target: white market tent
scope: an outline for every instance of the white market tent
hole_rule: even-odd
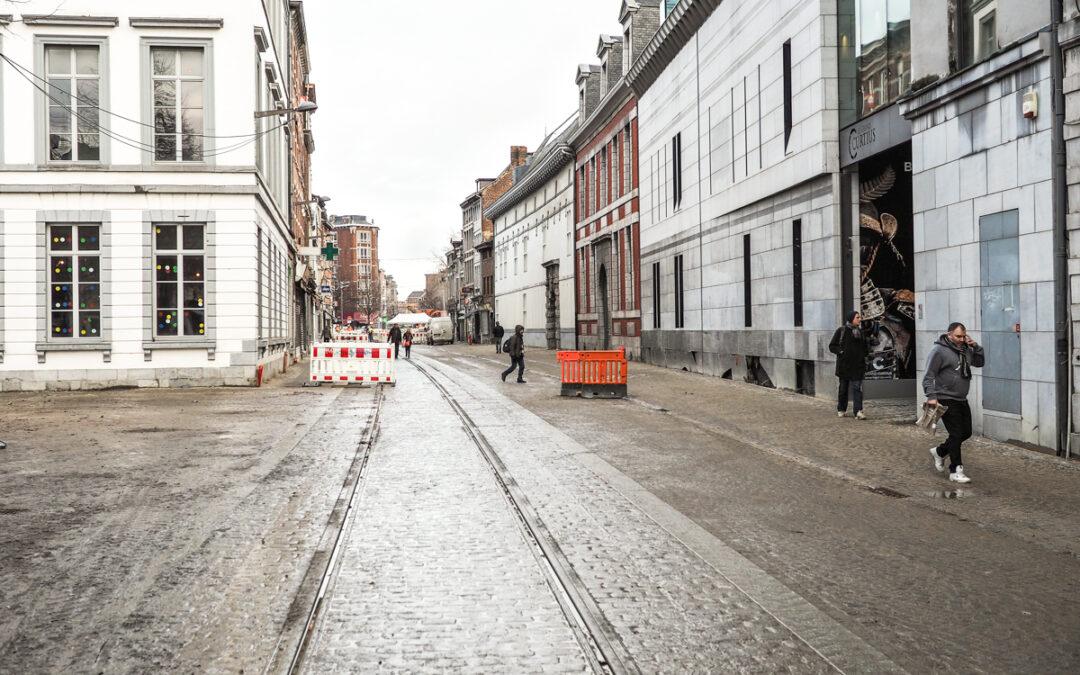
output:
[[[407,325],[424,324],[428,324],[431,319],[427,314],[421,313],[403,313],[396,316],[387,323],[391,325],[398,324]]]

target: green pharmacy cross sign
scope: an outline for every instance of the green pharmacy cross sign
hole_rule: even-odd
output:
[[[338,254],[340,250],[331,243],[327,243],[325,247],[321,249],[322,255],[329,261],[333,261]]]

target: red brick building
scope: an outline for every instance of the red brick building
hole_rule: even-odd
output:
[[[334,216],[331,220],[336,236],[338,253],[336,273],[337,287],[333,289],[338,307],[338,317],[342,322],[355,321],[364,324],[376,322],[382,309],[382,301],[379,274],[379,228],[375,226],[374,221],[363,215]]]
[[[579,66],[577,77],[579,92],[579,130],[570,141],[575,149],[575,248],[576,336],[578,349],[612,349],[624,346],[632,359],[640,355],[641,315],[639,222],[637,102],[623,75],[658,28],[661,16],[660,0],[643,0],[622,5],[623,36],[601,36],[597,54],[601,64]]]

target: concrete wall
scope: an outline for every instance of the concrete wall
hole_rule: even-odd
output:
[[[641,145],[643,354],[648,361],[714,374],[745,369],[745,356],[763,357],[762,363],[778,386],[795,387],[795,359],[817,361],[818,393],[831,392],[831,356],[823,346],[840,318],[838,171],[837,57],[835,4],[808,0],[797,2],[723,2],[638,102]],[[793,326],[792,221],[802,220],[804,327]],[[784,147],[783,43],[790,38],[792,47],[793,127]],[[752,326],[744,327],[743,234],[751,235]],[[683,255],[685,327],[675,328],[673,268],[675,255]],[[682,204],[673,203],[672,137],[682,133]],[[653,328],[653,263],[661,264],[660,330]]]
[[[982,376],[976,371],[970,398],[976,429],[987,435],[1008,440],[1015,439],[1050,447],[1056,446],[1054,352],[1053,204],[1051,167],[1051,107],[1050,62],[1035,38],[936,85],[903,105],[913,127],[914,234],[917,311],[917,354],[921,380],[929,347],[952,320],[964,322],[975,339],[981,341],[981,298],[980,217],[1011,210],[1018,211],[1021,348],[1022,411],[1019,416],[982,410]],[[1024,119],[1020,108],[1025,92],[1037,92],[1041,111],[1035,120]],[[981,79],[987,84],[957,98],[952,94]]]
[[[950,62],[951,48],[949,39],[945,39],[943,34],[948,25],[950,13],[949,7],[950,3],[943,0],[911,0],[911,43],[918,48],[913,48],[911,54],[912,82],[929,75],[945,76],[950,70]]]

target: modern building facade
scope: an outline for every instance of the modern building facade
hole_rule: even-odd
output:
[[[1055,73],[1054,4],[1014,0],[916,1],[860,0],[751,3],[695,0],[676,3],[627,76],[637,96],[641,143],[643,354],[653,362],[831,397],[834,391],[828,338],[846,310],[859,309],[873,346],[866,373],[869,395],[921,398],[919,380],[929,347],[952,321],[962,321],[987,350],[988,363],[974,378],[971,399],[977,432],[1060,450],[1068,439],[1067,273],[1065,269],[1066,213],[1063,122],[1055,126]]]
[[[963,321],[986,350],[987,365],[975,374],[970,398],[976,428],[988,436],[1055,448],[1062,444],[1058,431],[1065,431],[1068,390],[1064,307],[1055,307],[1056,299],[1066,300],[1068,289],[1063,257],[1055,261],[1055,249],[1065,250],[1065,214],[1055,215],[1055,189],[1054,160],[1053,60],[1056,43],[1051,30],[1051,3],[1016,0],[988,0],[962,3],[912,2],[911,76],[915,84],[899,106],[911,126],[911,159],[913,190],[917,354],[924,355],[950,321]]]
[[[255,111],[295,107],[304,92],[294,91],[290,70],[290,3],[285,0],[218,2],[192,0],[167,19],[132,0],[73,0],[57,11],[56,3],[35,0],[13,6],[20,15],[1,18],[0,47],[7,60],[2,64],[0,158],[4,172],[0,241],[3,354],[0,376],[8,389],[89,388],[113,386],[246,385],[274,374],[290,362],[300,341],[293,286],[296,254],[290,216],[288,114],[252,121]]]
[[[574,344],[574,280],[573,271],[574,193],[573,148],[568,142],[576,127],[576,117],[572,117],[547,137],[521,169],[513,187],[485,210],[484,217],[494,222],[494,284],[496,317],[505,327],[524,326],[526,346],[550,349],[572,348]]]
[[[827,4],[813,0],[785,3],[695,1],[676,4],[627,76],[639,99],[639,135],[641,140],[643,356],[649,362],[809,392],[833,388],[828,342],[841,311],[840,185],[836,147],[837,96],[828,64],[835,62],[835,37],[821,27],[837,22]]]
[[[640,55],[660,23],[662,8],[659,0],[624,1],[620,14],[623,36],[600,36],[597,54],[601,64],[579,66],[577,76],[579,92],[578,128],[570,140],[575,149],[575,330],[578,349],[602,349],[625,348],[629,358],[636,359],[641,354],[640,211],[637,99],[624,74]]]
[[[379,281],[379,229],[375,224],[374,220],[362,215],[333,216],[331,221],[335,230],[339,252],[337,262],[339,317],[342,322],[358,322],[362,324],[375,324],[381,315],[382,303]]]

